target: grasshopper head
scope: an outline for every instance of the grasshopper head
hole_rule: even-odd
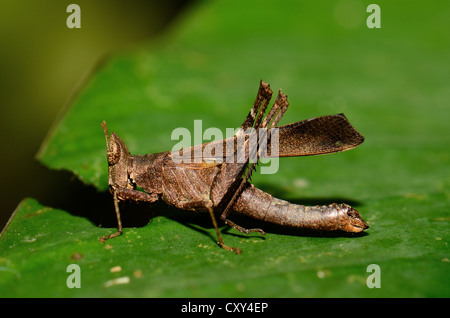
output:
[[[103,122],[102,125],[104,132],[106,141],[107,149],[107,154],[109,177],[109,186],[113,188],[119,187],[122,188],[128,188],[128,165],[129,159],[131,155],[122,139],[116,134],[113,132],[109,137],[106,122]]]

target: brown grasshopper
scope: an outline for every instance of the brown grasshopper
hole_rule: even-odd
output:
[[[141,155],[131,155],[123,141],[113,132],[109,137],[106,122],[102,122],[107,148],[107,155],[109,170],[109,189],[113,196],[119,231],[99,238],[101,242],[122,234],[122,228],[119,204],[120,200],[132,200],[152,203],[160,199],[170,205],[180,209],[209,213],[218,238],[218,244],[224,249],[241,253],[240,249],[226,245],[222,239],[214,212],[221,211],[220,219],[226,224],[244,233],[257,232],[265,234],[263,230],[258,228],[250,229],[243,228],[229,219],[232,211],[258,219],[288,227],[329,231],[337,230],[356,233],[367,229],[368,225],[361,217],[357,210],[345,204],[334,204],[319,206],[306,206],[294,204],[275,198],[253,186],[248,181],[259,159],[277,156],[283,157],[325,154],[349,150],[364,142],[364,137],[351,125],[343,114],[324,116],[301,121],[280,127],[276,126],[288,107],[287,96],[280,91],[273,105],[265,117],[266,110],[273,93],[268,84],[261,80],[256,99],[249,113],[238,131],[233,137],[183,149],[177,152],[166,151],[161,153]],[[275,147],[262,141],[268,141],[278,133],[278,155]],[[257,141],[255,146],[250,142],[257,135],[255,131],[266,132]],[[181,162],[173,159],[179,156],[196,160]],[[205,156],[203,150],[213,149],[211,157]],[[239,151],[242,160],[231,160]],[[214,151],[223,149],[228,150],[231,143],[233,151]],[[136,190],[136,186],[140,187],[143,191]]]

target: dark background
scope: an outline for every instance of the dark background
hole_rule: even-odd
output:
[[[0,229],[2,229],[19,202],[26,197],[33,197],[44,203],[57,205],[69,196],[86,195],[85,190],[80,182],[64,171],[51,171],[37,162],[35,156],[51,125],[76,89],[105,56],[124,50],[145,41],[150,41],[167,31],[176,20],[194,2],[185,0],[153,1],[136,0],[132,1],[105,0],[87,1],[21,0],[23,1],[3,0],[0,6],[0,67],[1,71],[0,100],[1,154],[0,158],[1,174],[0,196],[1,200],[0,221]],[[66,12],[67,6],[72,3],[78,4],[81,9],[81,29],[69,29],[66,24],[66,19],[71,14]]]

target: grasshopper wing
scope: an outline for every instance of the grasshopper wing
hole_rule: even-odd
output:
[[[338,114],[336,115],[330,115],[309,119],[278,127],[279,133],[278,156],[282,157],[301,156],[316,155],[332,153],[344,151],[354,148],[359,145],[364,141],[364,137],[350,124],[344,114]],[[276,156],[276,150],[272,153],[272,146],[271,142],[268,146],[268,156]]]

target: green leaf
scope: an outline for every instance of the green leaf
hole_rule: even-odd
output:
[[[206,218],[185,212],[175,212],[162,204],[149,225],[137,228],[127,227],[124,235],[101,245],[97,238],[114,230],[97,227],[87,219],[25,199],[20,205],[0,241],[0,296],[49,297],[133,296],[172,297],[450,297],[448,234],[450,183],[448,171],[450,138],[448,134],[449,98],[447,65],[450,46],[445,25],[450,9],[444,2],[431,6],[414,6],[409,2],[381,2],[382,29],[367,29],[365,8],[351,2],[320,2],[306,6],[303,2],[216,1],[196,5],[164,40],[111,58],[94,74],[52,130],[39,153],[39,160],[50,168],[69,170],[86,183],[102,191],[107,190],[107,169],[105,143],[100,123],[104,120],[125,142],[133,154],[152,153],[171,149],[178,141],[170,138],[176,127],[187,127],[192,133],[194,119],[201,119],[203,127],[236,128],[242,123],[253,101],[261,78],[288,94],[290,107],[281,124],[323,115],[344,112],[351,122],[366,138],[366,143],[352,151],[327,156],[281,159],[278,173],[274,175],[253,174],[254,183],[273,195],[299,203],[319,204],[333,201],[353,203],[370,225],[366,236],[306,236],[270,226],[264,239],[256,235],[245,236],[223,227],[225,243],[244,249],[241,256],[217,248],[214,230]],[[80,264],[82,288],[73,290],[66,286],[67,266],[72,263]],[[381,270],[381,288],[367,288],[369,264],[378,264]],[[110,286],[107,282],[119,277],[129,277],[128,283]],[[109,272],[116,266],[122,267],[120,272]],[[106,207],[114,218],[114,208]]]

